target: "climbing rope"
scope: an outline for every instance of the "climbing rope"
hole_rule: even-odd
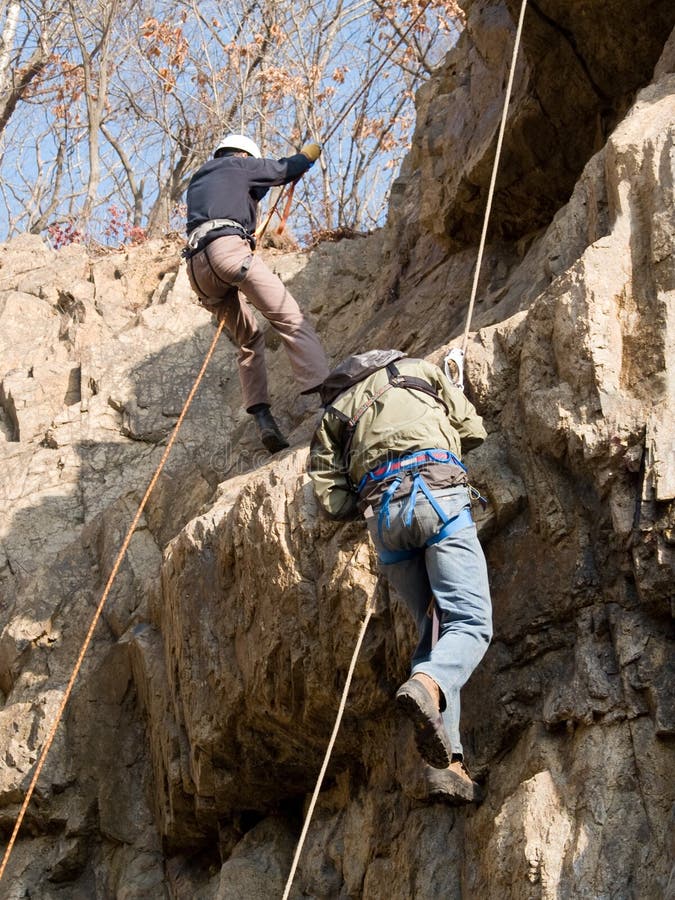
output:
[[[88,630],[55,717],[41,752],[0,866],[0,882],[3,876],[28,807],[82,665],[116,576],[147,502],[167,461],[185,417],[213,354],[224,325],[222,320],[218,326],[201,368],[187,398],[159,463],[153,475],[125,537]],[[473,281],[462,347],[462,355],[466,350],[491,211],[505,128],[520,43],[527,0],[522,0],[494,162]],[[348,672],[333,730],[305,820],[286,885],[282,900],[287,900],[318,797],[341,722],[358,655],[374,608],[373,597],[369,601]],[[282,190],[256,237],[262,237],[284,192]],[[325,142],[348,114],[351,104],[324,139]],[[402,41],[423,13],[422,8],[398,43]]]
[[[40,755],[0,867],[0,881],[4,873],[17,836],[44,764],[72,691],[94,632],[122,561],[144,509],[168,458],[186,414],[213,354],[225,322],[221,321],[216,330],[213,340],[198,374],[181,412],[159,463],[142,499],[117,556],[71,675],[56,715]]]
[[[341,723],[352,678],[356,663],[367,628],[375,607],[374,594],[368,600],[365,615],[350,664],[331,737],[327,747],[323,762],[306,816],[303,827],[286,884],[282,900],[288,900],[290,891],[314,810]]]
[[[289,197],[286,206],[290,206],[296,182],[292,181],[289,189],[288,185],[284,185],[279,192],[273,204],[269,210],[262,224],[255,232],[255,237],[258,242],[262,239],[281,200],[285,193],[289,190]],[[285,226],[285,219],[283,225]]]
[[[485,213],[473,279],[469,305],[461,349],[453,348],[446,354],[444,361],[445,372],[451,382],[463,390],[464,385],[463,374],[463,363],[466,352],[471,322],[477,291],[488,226],[499,165],[506,122],[522,33],[527,0],[522,0],[506,91],[495,156],[491,177]],[[436,608],[434,603],[432,618],[432,647],[437,642],[440,631],[440,625]]]
[[[469,332],[477,292],[478,282],[483,256],[497,175],[499,165],[506,122],[523,28],[523,22],[527,4],[527,0],[522,1],[514,45],[498,138],[488,195],[482,231],[474,274],[466,323],[461,350],[463,356],[466,352]]]
[[[280,217],[280,223],[274,232],[278,235],[283,234],[288,219],[291,211],[295,189],[299,179],[294,180],[288,187],[286,203],[283,211]]]

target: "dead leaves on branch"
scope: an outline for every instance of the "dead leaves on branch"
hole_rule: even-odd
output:
[[[185,65],[189,55],[189,44],[184,34],[182,27],[154,18],[147,18],[142,25],[142,37],[147,43],[145,50],[147,58],[156,62],[163,60],[165,64],[156,67],[157,76],[161,79],[165,93],[175,90],[178,75]]]

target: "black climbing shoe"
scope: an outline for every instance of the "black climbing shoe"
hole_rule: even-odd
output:
[[[258,429],[261,440],[263,444],[270,454],[273,454],[287,448],[289,445],[280,430],[268,406],[253,413],[256,425]]]

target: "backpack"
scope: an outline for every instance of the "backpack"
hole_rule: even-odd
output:
[[[423,379],[415,376],[401,374],[394,363],[407,355],[403,352],[396,350],[373,350],[348,357],[331,372],[321,385],[319,390],[325,413],[333,415],[343,423],[342,440],[342,471],[346,472],[351,488],[356,489],[349,477],[351,446],[358,421],[373,404],[388,390],[395,387],[420,391],[430,396],[442,405],[449,416],[449,409],[434,387]],[[351,418],[331,404],[344,391],[383,368],[387,368],[388,381],[356,410]]]

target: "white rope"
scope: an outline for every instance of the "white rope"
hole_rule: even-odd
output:
[[[344,711],[349,690],[358,655],[374,608],[374,597],[371,597],[368,602],[366,613],[351,661],[341,699],[334,727],[306,816],[301,835],[295,853],[291,869],[286,884],[282,900],[288,900],[289,894],[313,813],[339,729]]]
[[[489,189],[485,215],[475,270],[467,319],[461,354],[465,353],[476,294],[491,209],[506,123],[522,32],[527,0],[522,0],[502,116],[498,137],[495,159]],[[282,900],[288,900],[292,884],[316,803],[339,729],[344,711],[353,673],[362,642],[373,610],[373,602],[371,597],[351,662],[333,730],[305,820],[283,895]],[[437,632],[437,620],[434,624]],[[437,614],[434,608],[434,619]]]
[[[514,45],[501,122],[498,137],[496,152],[489,189],[488,197],[472,287],[467,320],[462,343],[462,354],[466,353],[471,320],[476,297],[479,278],[496,181],[509,106],[518,54],[522,34],[524,17],[528,0],[522,0],[520,13]]]

